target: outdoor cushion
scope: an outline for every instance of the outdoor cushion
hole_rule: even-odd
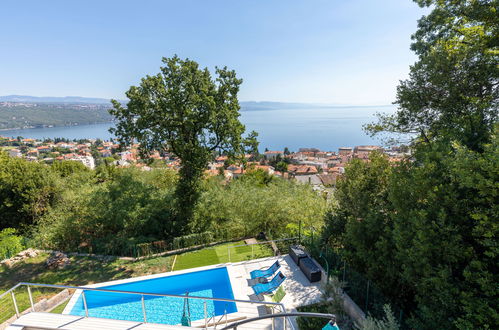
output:
[[[257,284],[256,285],[252,287],[256,295],[268,293],[270,293],[274,291],[282,284],[286,277],[285,277],[280,271],[270,282]]]
[[[250,272],[250,275],[252,279],[254,279],[260,277],[269,277],[273,275],[280,267],[279,261],[276,261],[275,263],[268,268],[264,270],[255,270]]]

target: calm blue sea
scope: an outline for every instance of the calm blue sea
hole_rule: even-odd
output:
[[[285,146],[295,151],[303,147],[314,147],[323,150],[330,150],[334,151],[343,146],[350,146],[370,144],[381,144],[381,141],[371,138],[363,132],[361,125],[374,121],[376,112],[394,113],[395,106],[368,106],[364,107],[321,107],[262,110],[241,110],[241,120],[246,126],[247,131],[255,130],[259,133],[260,149],[282,150]],[[0,135],[13,137],[22,136],[26,138],[34,138],[38,139],[60,137],[71,139],[90,138],[110,139],[112,136],[108,131],[112,123],[64,127],[42,128],[0,131]]]

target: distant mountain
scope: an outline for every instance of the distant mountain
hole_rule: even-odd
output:
[[[110,104],[110,99],[98,98],[91,98],[75,96],[57,97],[43,97],[20,95],[8,95],[6,96],[0,96],[0,102],[14,102],[37,103],[69,103],[92,104]]]
[[[240,102],[242,111],[263,111],[267,110],[290,109],[300,109],[323,108],[369,108],[374,106],[377,107],[394,107],[390,104],[384,105],[360,105],[338,104],[304,103],[298,103],[276,102],[263,101],[259,102],[253,101]]]
[[[251,111],[269,110],[280,109],[294,109],[313,108],[322,107],[341,106],[339,105],[329,105],[309,103],[295,103],[281,102],[259,101],[261,102],[253,101],[240,102],[242,110]]]
[[[111,99],[82,97],[78,96],[54,97],[42,97],[23,95],[8,95],[6,96],[0,96],[0,102],[40,103],[45,103],[84,104],[104,104],[109,105]],[[358,105],[336,104],[303,103],[287,102],[255,101],[242,101],[240,104],[243,111],[256,111],[282,109],[296,109],[319,108],[348,107],[368,107],[368,105]],[[127,101],[125,100],[119,100],[122,104],[126,105]],[[390,105],[376,105],[379,106],[392,106]]]

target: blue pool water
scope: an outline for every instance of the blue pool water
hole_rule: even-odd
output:
[[[150,293],[185,295],[187,291],[191,296],[211,297],[234,299],[227,269],[223,267],[214,269],[133,282],[102,287],[106,289]],[[134,321],[143,321],[142,305],[140,295],[89,291],[84,291],[90,317],[96,317]],[[185,298],[144,296],[147,322],[169,324],[179,324],[184,310]],[[223,315],[225,311],[229,313],[237,312],[236,303],[207,300],[207,313],[209,317]],[[204,319],[204,309],[203,300],[195,299],[188,299],[191,321]],[[85,315],[83,300],[81,294],[76,303],[69,314],[83,316]]]

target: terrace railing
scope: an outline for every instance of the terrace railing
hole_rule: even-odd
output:
[[[272,329],[276,329],[276,317],[280,319],[279,329],[294,329],[293,322],[290,321],[288,315],[281,313],[286,313],[284,305],[280,303],[261,301],[215,298],[188,295],[160,294],[154,294],[145,292],[141,292],[84,287],[42,284],[36,283],[21,282],[0,295],[0,324],[12,316],[18,318],[24,313],[29,312],[42,312],[45,310],[37,310],[37,298],[47,296],[47,290],[68,290],[81,295],[83,303],[84,317],[92,316],[90,312],[92,306],[85,293],[93,292],[110,293],[118,295],[121,294],[128,299],[132,296],[137,296],[137,302],[140,298],[141,312],[141,321],[133,319],[135,321],[146,323],[155,318],[147,311],[146,297],[153,298],[168,297],[176,299],[187,299],[197,301],[202,301],[203,311],[203,318],[193,321],[193,326],[207,329],[216,327],[222,325],[227,327],[233,322],[237,320],[241,320],[241,317],[248,318],[253,318],[262,314],[255,308],[248,308],[256,312],[251,313],[246,310],[245,312],[237,312],[237,318],[231,319],[226,311],[223,315],[209,315],[207,306],[208,302],[224,302],[237,304],[239,308],[242,306],[265,307],[266,314],[277,314],[272,319]],[[40,290],[39,294],[35,296],[32,291],[35,289]],[[9,311],[13,311],[11,315],[8,315]],[[27,291],[20,291],[24,288]],[[9,299],[11,303],[9,307]]]

